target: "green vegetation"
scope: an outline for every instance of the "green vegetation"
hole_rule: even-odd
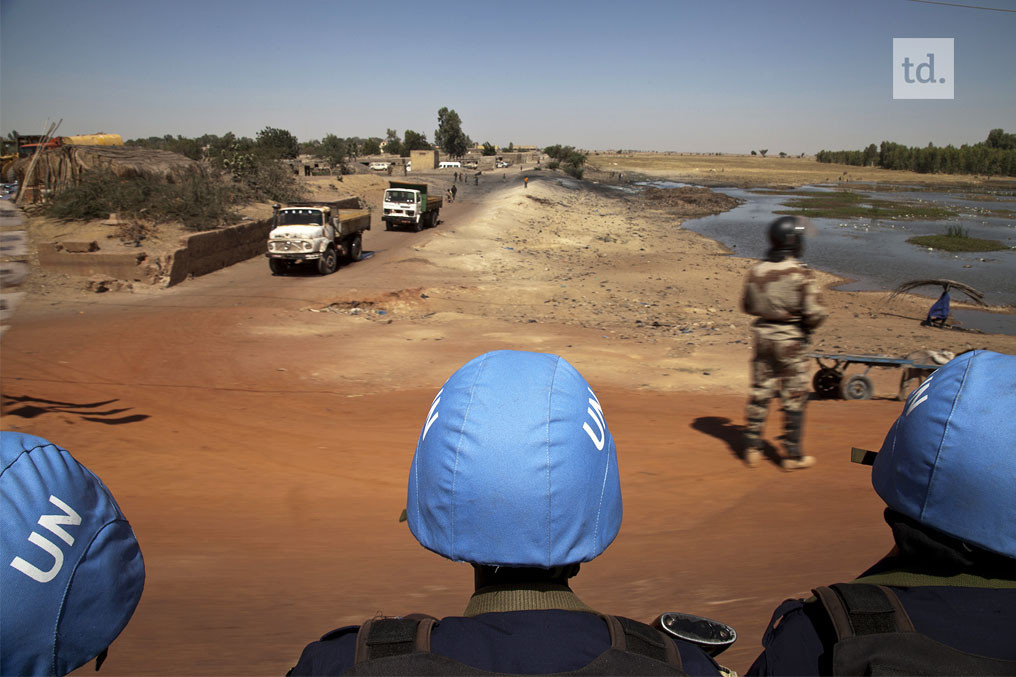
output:
[[[496,148],[492,144],[488,142],[484,142],[482,146],[482,156],[496,156],[497,152]]]
[[[981,252],[1005,250],[1009,248],[1001,242],[994,240],[975,238],[970,237],[967,229],[957,226],[949,226],[945,235],[916,236],[908,239],[907,242],[917,245],[952,252]]]
[[[192,230],[207,230],[236,222],[239,218],[230,208],[239,196],[236,187],[203,173],[194,174],[170,184],[157,178],[139,176],[120,178],[108,172],[90,172],[83,175],[77,185],[54,194],[44,205],[44,212],[57,218],[82,220],[108,217],[110,213],[117,213],[133,219],[143,219],[151,223],[179,221]]]
[[[259,153],[269,159],[295,159],[299,153],[299,145],[296,137],[287,130],[266,127],[258,133],[256,142]]]
[[[884,141],[877,147],[871,143],[865,150],[819,151],[816,155],[816,160],[822,162],[864,166],[877,166],[885,169],[908,170],[920,173],[947,173],[1016,176],[1016,134],[1007,133],[1000,129],[992,129],[985,141],[970,145],[937,147],[930,143],[925,147],[908,147],[900,144]]]
[[[572,146],[567,146],[556,145],[546,147],[542,150],[553,159],[547,166],[551,169],[556,169],[563,166],[564,171],[575,178],[581,179],[584,171],[583,166],[587,159],[587,155],[578,151]]]
[[[438,112],[438,128],[435,132],[435,142],[449,157],[460,157],[465,154],[467,150],[472,143],[468,136],[462,131],[460,116],[453,110],[443,107]]]
[[[856,192],[841,190],[830,192],[792,191],[787,194],[800,195],[800,199],[787,201],[787,209],[778,210],[773,213],[784,215],[796,215],[817,218],[858,218],[881,219],[933,220],[955,216],[955,212],[941,207],[922,205],[871,198]]]

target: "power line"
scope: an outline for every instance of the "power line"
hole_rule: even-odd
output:
[[[928,4],[932,4],[955,7],[974,9],[989,11],[994,11],[1016,13],[1016,9],[1010,9],[990,7],[978,6],[940,1],[936,0],[908,0],[908,1]]]

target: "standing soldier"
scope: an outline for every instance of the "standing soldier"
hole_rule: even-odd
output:
[[[754,323],[754,351],[752,369],[752,386],[748,405],[744,460],[748,466],[755,466],[761,454],[762,444],[761,434],[767,416],[770,399],[778,393],[784,413],[784,445],[787,455],[781,460],[781,467],[788,471],[812,467],[816,459],[802,453],[801,442],[804,411],[808,396],[807,359],[804,350],[810,334],[826,317],[826,310],[820,305],[812,271],[798,259],[802,253],[806,221],[796,217],[781,217],[770,224],[768,232],[770,247],[767,260],[756,264],[751,270],[746,281],[742,302],[742,310],[758,318]]]

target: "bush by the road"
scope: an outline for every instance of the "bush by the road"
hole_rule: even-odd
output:
[[[114,213],[133,219],[141,219],[154,223],[175,221],[192,230],[207,230],[237,222],[240,218],[230,209],[239,196],[235,187],[205,173],[180,178],[176,183],[169,183],[154,177],[139,176],[120,178],[109,172],[90,172],[83,175],[76,185],[57,192],[45,203],[44,212],[57,218],[81,220],[104,218]]]

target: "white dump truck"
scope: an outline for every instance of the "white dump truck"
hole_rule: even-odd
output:
[[[382,218],[386,225],[386,230],[391,230],[397,227],[407,226],[417,232],[426,227],[437,226],[439,211],[443,203],[442,197],[429,188],[427,184],[390,181],[390,187],[384,192]]]
[[[295,202],[284,206],[274,205],[274,217],[273,228],[270,232],[266,254],[272,274],[284,275],[293,265],[314,264],[321,275],[329,275],[337,269],[340,259],[351,262],[360,260],[362,253],[362,232],[370,229],[370,211],[362,208],[358,198],[350,198],[345,200],[329,202]]]

